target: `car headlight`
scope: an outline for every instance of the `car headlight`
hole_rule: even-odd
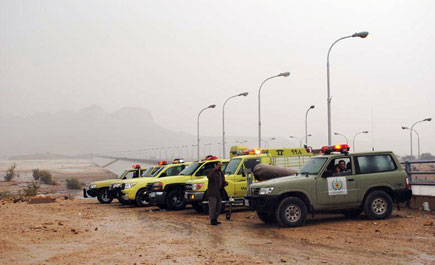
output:
[[[204,185],[204,183],[194,183],[196,184],[192,184],[192,189],[193,191],[200,190]]]
[[[89,187],[89,189],[94,189],[98,186],[95,184],[90,184]]]
[[[272,193],[272,192],[274,189],[274,187],[268,187],[266,188],[260,188],[259,193],[261,195],[266,195]]]
[[[133,183],[135,182],[131,183],[126,183],[125,185],[125,189],[128,189],[136,185],[138,183]]]
[[[161,182],[157,182],[153,184],[153,190],[157,191],[162,190],[163,190],[163,183]]]

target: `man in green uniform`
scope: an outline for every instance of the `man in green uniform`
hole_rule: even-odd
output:
[[[208,179],[208,191],[209,211],[210,225],[217,225],[221,223],[218,221],[218,217],[221,211],[222,203],[222,195],[224,190],[225,184],[225,179],[224,174],[221,169],[223,163],[219,162],[215,164],[213,169],[209,173],[207,177]]]

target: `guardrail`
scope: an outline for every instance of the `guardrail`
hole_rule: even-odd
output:
[[[412,165],[425,164],[434,164],[435,166],[435,160],[417,160],[413,161],[407,161],[401,162],[402,166],[403,164],[408,175],[409,184],[412,185],[424,185],[435,186],[435,171],[414,171]],[[421,176],[433,175],[433,180],[426,180],[418,179],[418,176],[415,176],[416,175],[423,175]],[[415,178],[417,180],[414,180],[413,176],[413,174]]]

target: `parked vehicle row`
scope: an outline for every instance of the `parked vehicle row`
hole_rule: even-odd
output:
[[[223,205],[240,206],[247,206],[256,211],[259,218],[266,223],[278,222],[282,227],[292,227],[304,224],[307,215],[321,212],[340,213],[350,217],[359,216],[363,211],[370,219],[384,219],[390,216],[394,203],[406,202],[411,198],[412,192],[408,184],[408,176],[392,152],[349,153],[349,146],[345,145],[322,147],[321,154],[314,156],[311,150],[302,148],[262,149],[249,150],[245,147],[231,147],[231,159],[220,159],[215,156],[210,156],[198,161],[188,162],[178,159],[170,163],[163,161],[146,169],[136,165],[131,169],[127,170],[116,179],[91,183],[88,189],[83,190],[85,196],[97,197],[100,203],[110,203],[116,197],[120,203],[134,205],[139,207],[150,206],[157,206],[162,209],[173,210],[183,210],[188,203],[198,212],[208,213],[208,201],[207,196],[208,182],[207,175],[217,162],[221,162],[227,184],[223,196]],[[257,165],[269,165],[290,168],[299,170],[295,175],[262,181],[256,180],[253,176]]]

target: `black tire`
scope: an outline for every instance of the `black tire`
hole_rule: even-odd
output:
[[[207,200],[207,203],[205,203],[201,202],[201,204],[202,212],[207,215],[209,214],[209,205]]]
[[[97,198],[100,203],[105,204],[110,204],[113,200],[113,196],[110,194],[109,189],[105,188],[102,188],[98,193]]]
[[[119,202],[123,205],[129,205],[131,204],[129,200],[126,200],[122,199],[122,198],[120,194],[118,194],[117,198]]]
[[[195,211],[199,213],[203,213],[202,203],[201,202],[197,203],[199,202],[194,202],[193,204],[192,202],[192,207]]]
[[[307,207],[304,202],[300,199],[296,197],[289,197],[282,199],[276,210],[275,217],[281,227],[296,227],[301,225],[305,222],[307,214]]]
[[[371,219],[379,220],[380,219],[386,219],[391,215],[393,206],[393,202],[391,196],[387,193],[383,191],[378,190],[372,192],[368,194],[364,202],[364,211],[367,216]]]
[[[275,217],[273,213],[263,212],[257,211],[257,215],[260,220],[267,224],[270,224],[275,222]]]
[[[135,204],[136,206],[140,207],[144,207],[149,206],[148,194],[146,193],[146,189],[141,189],[136,193]]]
[[[357,209],[353,210],[345,210],[340,212],[345,216],[345,217],[353,219],[357,219],[361,214],[363,210],[361,209]]]
[[[166,206],[167,206],[169,210],[180,210],[184,209],[187,203],[184,197],[184,191],[180,189],[175,189],[171,191],[170,191],[167,196],[166,199]]]

